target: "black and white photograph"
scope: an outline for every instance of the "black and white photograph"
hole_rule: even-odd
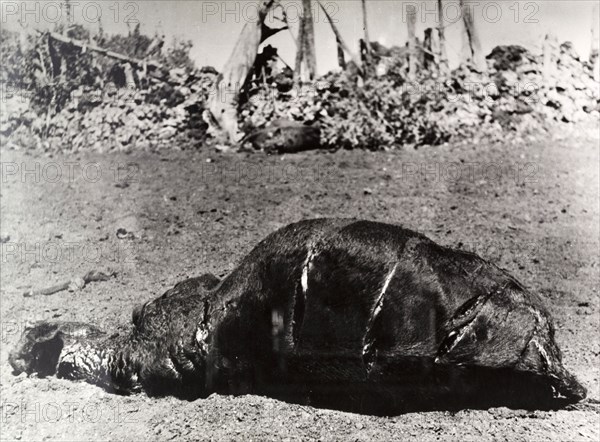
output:
[[[600,441],[600,0],[0,0],[0,441]]]

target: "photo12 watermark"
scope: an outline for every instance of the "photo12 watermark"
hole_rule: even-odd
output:
[[[125,182],[130,183],[139,182],[140,167],[138,163],[113,163],[103,164],[96,162],[64,161],[37,161],[28,163],[22,162],[0,162],[0,182],[4,184],[12,182],[38,184],[50,184],[63,183],[70,184],[76,181],[84,181],[90,183],[97,183],[103,180],[119,183]]]
[[[136,263],[138,254],[136,242],[127,240],[93,242],[87,241],[81,242],[52,240],[50,241],[29,242],[23,241],[8,241],[0,244],[0,260],[2,264],[37,264],[76,263],[99,264],[106,263],[115,264]]]
[[[481,21],[487,24],[497,23],[504,19],[516,23],[539,24],[540,3],[532,1],[471,1],[445,0],[441,2],[429,1],[402,1],[402,22],[406,23],[411,15],[415,17],[417,22],[426,23],[443,23],[450,25],[463,21],[467,16],[477,21]]]
[[[71,102],[74,109],[80,103],[99,104],[97,103],[112,104],[141,104],[143,101],[138,87],[135,82],[117,86],[114,82],[110,81],[102,85],[96,85],[93,87],[80,87],[69,92]],[[5,105],[8,103],[30,104],[31,100],[36,98],[36,92],[30,88],[30,85],[21,79],[11,80],[0,80],[0,102]],[[212,83],[208,88],[208,96],[213,95],[216,88]]]
[[[0,1],[1,23],[5,24],[11,21],[19,22],[23,25],[57,24],[62,23],[70,24],[79,23],[96,24],[102,21],[116,23],[139,24],[140,2],[128,1],[53,1]]]
[[[226,184],[253,184],[298,183],[322,184],[331,183],[342,184],[346,181],[340,170],[331,165],[316,164],[308,165],[293,163],[272,163],[268,164],[248,161],[238,161],[233,163],[223,164],[212,162],[202,164],[199,173],[200,181],[207,184],[211,183]]]
[[[28,423],[32,424],[65,422],[66,423],[98,423],[103,422],[115,424],[130,424],[138,421],[134,413],[138,409],[129,409],[117,401],[112,401],[100,403],[72,401],[51,401],[47,402],[37,401],[17,401],[3,400],[0,404],[0,423],[6,424],[11,423]]]
[[[498,183],[504,181],[512,181],[516,184],[535,184],[539,182],[540,172],[540,165],[535,162],[511,163],[487,162],[463,162],[459,161],[439,162],[402,162],[397,172],[401,181],[415,181],[420,180],[430,182],[438,182],[450,184],[462,182],[475,183],[481,182]]]
[[[200,23],[257,23],[263,18],[266,25],[278,27],[283,23],[290,24],[299,24],[305,14],[302,0],[280,2],[273,8],[268,9],[265,16],[261,17],[262,1],[228,1],[202,1]],[[343,2],[324,1],[310,3],[310,17],[312,22],[317,23],[338,23],[338,17],[343,7]]]

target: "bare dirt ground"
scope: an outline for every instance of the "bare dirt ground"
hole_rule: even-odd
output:
[[[191,153],[187,152],[53,155],[7,151],[2,154],[1,224],[2,242],[1,304],[2,346],[0,354],[2,440],[445,440],[600,440],[599,238],[600,231],[598,138],[564,136],[544,141],[478,145],[466,144],[388,153],[352,152],[314,152],[282,157],[248,154]],[[156,296],[182,279],[209,271],[222,276],[261,238],[278,227],[303,218],[326,216],[356,217],[398,223],[423,232],[440,243],[473,250],[505,267],[525,284],[545,298],[556,320],[558,341],[566,364],[589,390],[589,401],[558,411],[513,410],[505,408],[405,414],[387,418],[358,415],[285,403],[258,396],[231,397],[214,395],[191,403],[171,398],[125,397],[108,394],[93,385],[12,375],[6,357],[26,323],[42,319],[88,321],[109,330],[129,322],[133,306]],[[79,292],[61,292],[51,296],[23,297],[23,291],[48,287],[95,270],[118,272],[116,277],[106,282],[91,283]]]

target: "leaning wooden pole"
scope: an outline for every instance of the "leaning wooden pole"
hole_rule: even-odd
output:
[[[480,39],[476,28],[472,9],[473,5],[464,0],[460,0],[460,5],[468,41],[469,49],[469,61],[479,70],[485,72],[487,65],[481,45]]]
[[[339,39],[336,37],[337,54],[338,60],[338,64],[344,71],[346,68],[346,63],[344,51],[343,47]]]
[[[447,54],[446,50],[445,29],[445,22],[444,15],[443,0],[438,0],[437,4],[438,8],[438,18],[439,22],[438,26],[439,48],[439,70],[441,75],[447,75],[449,72],[449,66]]]
[[[227,135],[230,142],[235,143],[242,138],[238,128],[237,115],[237,102],[240,90],[244,83],[255,61],[259,46],[262,41],[263,22],[275,0],[262,0],[259,5],[258,19],[254,21],[248,21],[244,26],[229,58],[218,78],[215,92],[209,101],[209,110],[219,126]]]
[[[321,8],[325,15],[336,38],[337,43],[345,52],[349,54],[352,60],[362,75],[363,72],[361,66],[361,62],[359,58],[352,52],[346,43],[342,36],[328,12],[321,2],[317,0],[317,2]]]
[[[102,48],[93,44],[70,38],[58,33],[52,32],[45,33],[41,31],[36,31],[42,34],[47,34],[49,38],[78,48],[82,50],[87,50],[98,53],[104,56],[127,63],[139,69],[142,69],[147,66],[148,67],[155,70],[159,70],[156,64],[151,63]],[[148,74],[154,78],[163,81],[167,80],[158,72],[150,71]]]

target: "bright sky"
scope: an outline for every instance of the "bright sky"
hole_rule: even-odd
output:
[[[182,0],[119,1],[109,0],[101,1],[73,0],[75,21],[93,30],[98,28],[99,15],[106,33],[127,32],[126,19],[140,20],[143,32],[152,34],[156,31],[166,34],[167,44],[175,37],[190,39],[194,42],[192,57],[199,66],[208,64],[220,69],[225,63],[244,24],[255,19],[257,2],[250,0],[202,1]],[[520,44],[538,53],[545,34],[552,31],[561,41],[571,40],[581,55],[587,58],[590,49],[593,8],[598,0],[578,1],[553,1],[475,0],[470,2],[486,54],[497,44]],[[422,39],[423,29],[437,24],[436,1],[367,0],[368,18],[370,37],[386,45],[404,45],[407,35],[405,17],[406,6],[411,3],[417,7],[417,34]],[[10,29],[19,29],[19,19],[31,27],[42,29],[51,28],[60,17],[59,1],[2,1],[2,25]],[[321,0],[335,20],[342,35],[355,51],[363,34],[361,4],[360,0]],[[335,39],[325,16],[313,0],[318,69],[321,74],[337,67]],[[456,62],[464,44],[463,30],[457,0],[444,0],[444,14],[446,18],[448,52],[452,62]],[[295,46],[290,31],[284,31],[267,42],[278,47],[283,58],[292,66],[294,59]],[[296,36],[298,13],[301,9],[301,0],[283,0],[283,4]]]

